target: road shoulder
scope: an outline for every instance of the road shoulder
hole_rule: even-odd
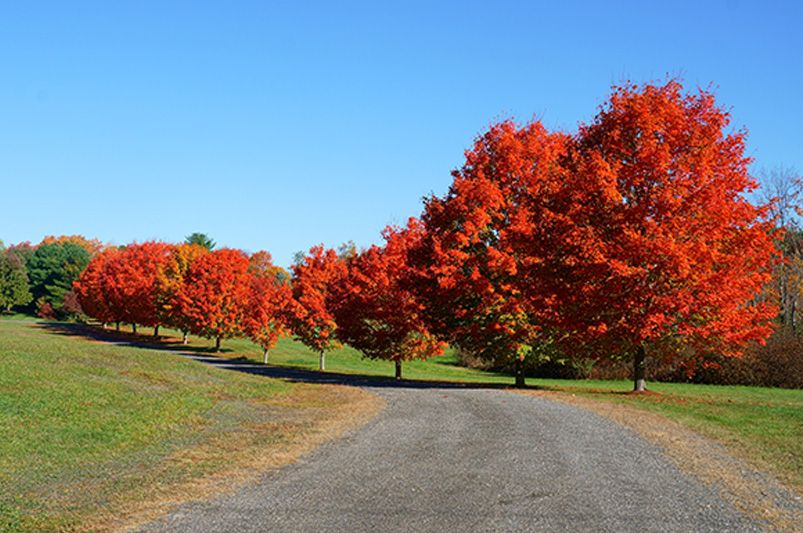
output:
[[[150,497],[133,504],[128,504],[124,515],[99,517],[91,525],[91,530],[118,531],[131,531],[168,514],[181,506],[230,494],[257,481],[268,472],[293,464],[302,456],[331,441],[341,438],[346,434],[357,430],[372,420],[384,408],[385,402],[376,395],[359,388],[340,385],[304,384],[300,391],[286,395],[282,400],[289,409],[299,405],[305,405],[303,419],[292,420],[284,439],[278,442],[269,442],[263,447],[229,445],[229,466],[187,483],[156,488]],[[220,453],[220,450],[193,449],[184,451],[171,459],[177,461],[193,461],[195,457],[210,453]],[[273,427],[266,427],[265,431],[272,434],[277,429]],[[236,440],[239,435],[233,434],[228,438]],[[251,428],[257,432],[260,428]]]
[[[743,460],[736,457],[723,445],[706,438],[682,425],[659,414],[614,402],[587,398],[568,393],[537,390],[516,391],[516,392],[570,404],[593,412],[617,423],[659,447],[663,452],[678,468],[700,480],[719,493],[721,497],[749,516],[765,521],[774,529],[788,531],[803,531],[803,498],[782,484],[769,474],[759,471]]]

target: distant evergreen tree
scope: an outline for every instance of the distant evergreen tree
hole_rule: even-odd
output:
[[[188,244],[193,244],[201,246],[211,251],[215,248],[216,242],[207,235],[199,232],[195,232],[186,237],[185,242]]]

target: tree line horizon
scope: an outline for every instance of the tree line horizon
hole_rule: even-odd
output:
[[[172,328],[215,340],[244,335],[263,348],[266,362],[280,335],[292,335],[319,354],[321,371],[325,369],[325,353],[345,343],[371,358],[394,361],[399,379],[403,361],[440,355],[448,344],[486,361],[513,364],[518,386],[524,386],[524,361],[553,357],[632,361],[634,391],[646,390],[645,359],[680,360],[692,372],[712,354],[739,358],[750,343],[763,343],[775,330],[790,323],[794,330],[801,283],[787,274],[779,285],[778,274],[801,256],[796,222],[781,219],[784,213],[800,214],[800,179],[790,180],[789,207],[776,195],[753,203],[745,197],[759,188],[747,169],[751,159],[745,155],[745,130],[727,131],[730,117],[705,89],[687,93],[678,79],[661,84],[627,84],[615,87],[591,123],[581,125],[576,133],[551,132],[536,120],[522,124],[507,120],[494,124],[473,142],[446,195],[425,197],[421,215],[382,232],[384,243],[358,250],[352,244],[337,251],[320,245],[297,257],[289,272],[273,264],[270,253],[218,248],[205,234],[192,234],[182,245],[151,241],[116,248],[56,239],[45,246],[84,246],[87,260],[65,291],[82,313],[101,322]]]

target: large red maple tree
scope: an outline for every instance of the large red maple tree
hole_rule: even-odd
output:
[[[567,136],[548,132],[538,121],[519,128],[510,120],[494,126],[476,141],[472,149],[467,151],[464,166],[453,172],[453,183],[445,197],[428,197],[422,217],[424,232],[419,242],[409,253],[410,264],[413,268],[412,288],[426,304],[427,321],[431,330],[444,340],[481,358],[515,365],[517,385],[524,385],[523,361],[544,336],[540,318],[555,302],[537,290],[525,295],[518,281],[519,275],[521,242],[532,233],[534,215],[562,183],[564,170],[560,163],[566,152]],[[544,251],[530,247],[526,260],[537,263]]]
[[[152,241],[141,243],[133,243],[120,250],[113,261],[108,262],[104,270],[107,301],[111,310],[123,321],[131,323],[135,333],[137,324],[154,327],[154,335],[158,335],[158,328],[161,319],[159,309],[159,279],[170,258],[172,245]]]
[[[709,351],[736,356],[747,342],[767,339],[777,310],[773,302],[757,298],[769,278],[777,256],[764,207],[752,204],[745,196],[757,185],[748,172],[749,159],[744,154],[744,131],[728,131],[729,117],[706,91],[686,95],[680,83],[672,81],[663,85],[617,87],[594,121],[572,136],[550,133],[537,121],[520,127],[508,121],[494,126],[475,142],[446,196],[427,199],[422,219],[427,231],[419,246],[408,255],[416,273],[414,286],[426,302],[429,326],[443,338],[484,358],[521,361],[536,346],[557,346],[564,354],[602,359],[631,358],[634,363],[634,388],[643,391],[645,356],[692,360]]]
[[[560,307],[554,322],[565,333],[569,350],[583,349],[595,357],[625,356],[634,359],[634,390],[645,390],[645,356],[692,358],[707,351],[736,356],[748,341],[763,341],[769,334],[778,309],[772,302],[755,300],[769,279],[777,256],[764,208],[751,203],[745,196],[758,185],[748,172],[749,158],[745,156],[745,132],[728,130],[729,118],[708,91],[686,94],[678,81],[659,85],[628,85],[616,88],[595,119],[580,129],[566,165],[567,179],[559,195],[566,245],[556,247],[549,261],[557,267],[549,281]],[[534,269],[522,276],[522,292],[536,298],[543,269]]]

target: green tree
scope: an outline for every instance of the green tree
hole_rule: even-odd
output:
[[[8,312],[13,306],[30,304],[32,297],[29,288],[29,283],[24,261],[12,251],[4,249],[0,240],[0,310]]]
[[[201,246],[205,248],[210,251],[214,249],[217,243],[207,235],[203,233],[198,232],[194,232],[186,237],[185,242],[188,244],[193,244]]]
[[[28,274],[33,297],[37,302],[48,303],[55,309],[60,309],[64,302],[65,295],[72,290],[73,283],[80,275],[86,267],[90,258],[90,253],[82,246],[68,242],[43,244],[36,249],[30,258],[28,264]]]
[[[8,247],[8,250],[12,252],[23,261],[27,268],[28,263],[34,252],[35,248],[30,242],[26,241]]]

